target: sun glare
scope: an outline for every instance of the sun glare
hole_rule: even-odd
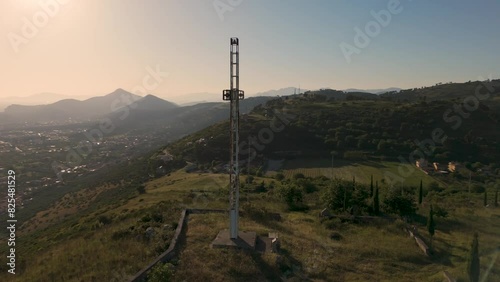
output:
[[[11,0],[11,3],[13,3],[13,6],[19,9],[25,10],[29,10],[36,9],[38,6],[39,8],[39,0]]]

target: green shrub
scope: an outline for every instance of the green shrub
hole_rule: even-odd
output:
[[[153,267],[151,271],[148,275],[147,281],[150,282],[165,282],[172,281],[174,272],[174,267],[172,264],[168,263],[165,264],[159,263],[157,265]]]
[[[443,208],[439,206],[435,206],[434,211],[434,215],[436,215],[438,217],[446,218],[448,215],[448,211],[447,211]]]
[[[336,229],[340,229],[342,225],[341,219],[339,218],[334,218],[332,219],[328,219],[323,221],[323,223],[327,229],[336,230]]]
[[[282,181],[285,177],[283,173],[277,173],[275,176],[275,177],[278,181]]]
[[[132,234],[131,230],[130,229],[126,229],[124,230],[120,230],[113,232],[112,237],[111,235],[112,240],[118,240],[126,238],[131,236]]]
[[[395,188],[390,189],[389,193],[384,200],[384,208],[385,212],[395,214],[402,216],[411,216],[415,214],[417,209],[416,204],[414,198],[411,194],[405,194],[401,192],[401,188]]]
[[[304,179],[305,177],[305,175],[301,173],[295,173],[293,176],[293,177],[295,180],[300,179]]]
[[[248,175],[245,182],[246,183],[250,184],[253,183],[254,179],[255,178],[251,175]]]
[[[163,222],[163,214],[160,212],[156,212],[151,215],[151,219],[156,222],[160,222],[159,223]]]
[[[258,221],[264,221],[268,219],[269,218],[269,214],[268,210],[264,207],[257,207],[254,205],[250,203],[244,203],[242,206],[242,210],[244,210],[245,214],[245,216],[247,216],[253,220]]]
[[[471,186],[471,192],[474,193],[484,193],[485,191],[485,187],[481,185],[477,184],[475,184]]]
[[[296,183],[303,189],[305,193],[311,193],[316,191],[316,187],[314,184],[314,183],[307,179],[297,179]]]
[[[178,222],[174,222],[170,225],[172,225],[172,229],[175,230],[176,230],[178,226]]]
[[[343,238],[341,234],[338,232],[332,232],[330,235],[330,239],[337,241],[341,240]]]
[[[254,190],[256,193],[260,193],[267,192],[267,189],[263,180],[259,185],[256,186]]]
[[[303,198],[302,189],[293,184],[289,185],[282,185],[277,189],[278,197],[285,202],[288,206],[289,210],[300,210],[304,208],[303,202]]]
[[[150,214],[147,214],[143,215],[143,216],[140,221],[143,222],[150,222],[152,219]]]
[[[110,224],[112,221],[112,219],[105,215],[102,215],[98,217],[98,222],[104,225]]]
[[[137,187],[137,190],[139,194],[144,194],[146,193],[145,186],[143,185],[141,185]]]
[[[348,181],[336,179],[331,182],[329,186],[324,188],[321,194],[320,199],[324,206],[328,208],[333,211],[338,211],[342,210],[347,211],[352,208],[353,213],[356,209],[358,212],[362,212],[367,209],[367,204],[370,194],[366,185],[356,184],[352,181]]]
[[[437,182],[434,181],[430,183],[428,187],[429,187],[429,191],[440,192],[441,192],[445,190],[441,187],[439,185]]]

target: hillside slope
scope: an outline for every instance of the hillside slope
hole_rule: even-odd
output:
[[[261,107],[255,109],[247,115],[242,115],[240,126],[241,154],[239,159],[269,159],[294,158],[298,155],[305,157],[330,157],[333,151],[336,158],[356,157],[361,159],[374,157],[399,161],[400,156],[413,162],[420,157],[433,161],[446,163],[450,161],[492,163],[496,163],[500,157],[500,100],[496,98],[497,94],[492,94],[490,99],[480,102],[475,110],[468,111],[464,105],[448,99],[448,92],[441,99],[431,102],[404,102],[373,98],[377,95],[364,93],[366,97],[352,97],[348,100],[331,99],[332,95],[340,94],[331,90],[324,90],[271,100]],[[221,122],[171,144],[167,150],[177,158],[205,164],[228,159],[228,122]],[[467,95],[455,99],[466,99]]]

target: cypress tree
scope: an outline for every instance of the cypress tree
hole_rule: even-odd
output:
[[[495,202],[494,203],[495,207],[498,207],[498,188],[495,192]]]
[[[433,214],[434,214],[432,205],[431,205],[427,222],[427,228],[428,232],[431,237],[430,244],[430,248],[432,251],[432,245],[433,237],[435,233],[435,223],[433,218]]]
[[[348,185],[346,184],[343,185],[344,191],[343,206],[343,211],[345,212],[347,209],[347,193]]]
[[[469,281],[472,282],[479,282],[480,272],[480,262],[478,250],[478,235],[476,231],[474,235],[473,241],[472,241],[470,253],[467,264],[467,272],[469,277]]]
[[[379,193],[378,184],[378,180],[376,183],[373,199],[373,210],[375,215],[378,215],[380,211],[379,198]]]
[[[420,184],[418,198],[418,203],[421,204],[422,204],[423,196],[423,184],[421,179]]]
[[[373,175],[371,175],[370,190],[370,197],[373,197],[374,190],[373,183]]]
[[[487,191],[485,188],[484,197],[484,206],[487,206],[488,204],[488,202],[487,199],[488,201],[487,196]]]

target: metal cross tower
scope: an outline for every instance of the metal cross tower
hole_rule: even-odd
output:
[[[230,38],[230,90],[223,90],[223,100],[230,100],[230,145],[231,151],[230,158],[230,236],[232,240],[238,238],[239,201],[239,189],[240,185],[239,180],[239,146],[239,100],[244,98],[244,91],[239,90],[239,42],[238,38]]]

